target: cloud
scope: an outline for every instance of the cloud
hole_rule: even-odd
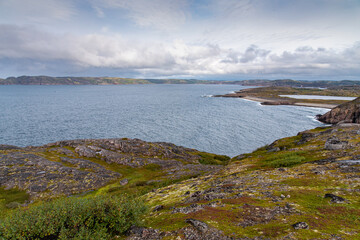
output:
[[[66,20],[73,16],[76,12],[74,4],[71,0],[64,0],[60,1],[56,0],[33,0],[29,1],[19,0],[10,0],[12,1],[0,0],[0,14],[2,20],[7,22],[10,21],[16,22],[20,21],[28,23],[45,23],[51,19],[62,20]]]
[[[93,0],[92,5],[95,10],[98,14],[98,16],[104,16],[105,9],[121,9],[126,10],[125,15],[139,26],[146,27],[150,27],[163,30],[169,30],[174,29],[185,23],[186,19],[186,14],[185,9],[187,6],[187,0],[154,0],[150,1],[146,0],[130,0],[132,1],[124,0]]]
[[[248,77],[261,77],[265,78],[269,76],[298,77],[309,77],[313,78],[326,76],[331,77],[345,76],[356,79],[360,74],[360,41],[342,51],[325,48],[314,48],[310,46],[300,46],[292,51],[288,50],[278,53],[253,45],[243,49],[226,48],[212,44],[192,44],[179,40],[168,43],[164,43],[152,41],[130,41],[118,34],[89,34],[85,35],[65,34],[51,34],[34,28],[9,25],[0,25],[0,31],[3,36],[0,40],[0,68],[6,68],[4,62],[10,62],[24,70],[24,74],[38,70],[40,72],[54,71],[59,75],[69,74],[86,75],[95,69],[97,74],[104,75],[124,73],[146,77],[154,76],[158,77],[165,76],[175,77],[182,76],[206,77],[221,76],[225,79],[229,76]],[[259,76],[260,72],[264,76]]]

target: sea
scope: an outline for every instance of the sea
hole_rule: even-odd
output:
[[[68,85],[55,86],[35,85],[28,86],[22,85],[0,86],[0,144],[6,144],[24,147],[29,145],[36,146],[61,140],[103,138],[138,138],[146,141],[159,142],[170,142],[175,144],[208,152],[233,156],[252,151],[277,139],[294,135],[301,131],[324,125],[315,119],[315,115],[326,113],[328,109],[293,106],[263,106],[258,103],[238,98],[219,98],[212,95],[223,94],[246,88],[238,85],[213,85],[173,84],[153,85],[82,85],[78,86]]]

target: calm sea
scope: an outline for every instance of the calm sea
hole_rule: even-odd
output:
[[[209,95],[222,94],[241,89],[241,86],[225,85],[129,85],[107,86],[16,86],[0,86],[0,144],[8,144],[20,146],[39,145],[61,140],[88,138],[137,138],[149,141],[164,141],[204,151],[233,156],[253,150],[280,138],[296,134],[301,131],[323,125],[314,119],[314,115],[325,113],[327,109],[310,108],[290,106],[262,106],[258,103],[241,99],[208,97]]]

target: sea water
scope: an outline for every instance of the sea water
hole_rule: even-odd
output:
[[[252,151],[279,138],[295,135],[300,131],[324,125],[314,119],[315,115],[326,113],[327,109],[301,107],[297,106],[263,106],[256,102],[235,98],[216,98],[211,95],[227,93],[245,88],[237,85],[126,85],[96,86],[92,85],[72,86],[32,86],[12,85],[10,86],[0,86],[0,144],[8,144],[20,146],[40,145],[61,140],[99,138],[137,138],[148,141],[156,141],[169,142],[179,145],[204,151],[232,156]]]

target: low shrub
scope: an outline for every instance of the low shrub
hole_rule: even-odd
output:
[[[266,158],[264,161],[264,166],[273,167],[273,168],[286,167],[290,167],[301,163],[305,161],[306,159],[305,157],[300,155],[300,153],[295,153],[297,152],[293,153],[288,153],[280,154]]]
[[[219,155],[203,152],[205,153],[198,153],[198,155],[202,158],[198,161],[202,164],[209,165],[226,165],[229,161],[230,159],[231,158],[225,155]]]
[[[52,201],[33,206],[26,210],[18,209],[11,213],[0,222],[0,239],[96,239],[109,239],[113,235],[123,233],[133,225],[137,223],[141,215],[145,210],[144,204],[127,197],[118,197],[105,195],[101,195],[90,198],[79,198],[71,197]]]

